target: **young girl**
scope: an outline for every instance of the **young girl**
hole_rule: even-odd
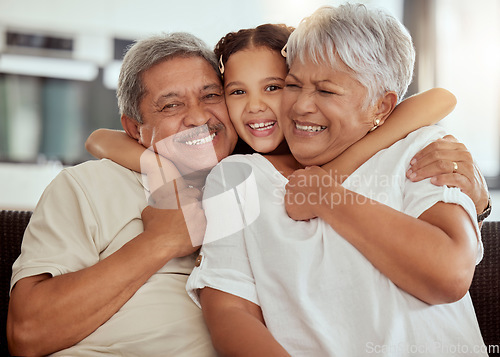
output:
[[[216,44],[215,51],[223,78],[226,102],[231,120],[240,138],[234,153],[247,153],[256,152],[270,154],[284,154],[289,152],[281,130],[277,122],[280,112],[281,95],[288,69],[286,65],[284,48],[288,38],[293,29],[284,25],[267,24],[227,34]],[[337,176],[336,179],[341,182],[346,178],[375,153],[399,140],[415,129],[436,123],[452,111],[456,103],[455,97],[449,92],[443,89],[436,88],[409,98],[400,103],[383,125],[352,146],[336,159],[325,167]],[[172,179],[180,176],[174,165],[162,157],[162,179],[153,173],[158,172],[157,159],[144,160],[143,153],[151,153],[124,132],[105,129],[100,129],[91,134],[86,143],[87,150],[97,158],[108,158],[132,170],[148,174],[151,193],[165,181],[165,175]],[[149,161],[149,165],[141,165],[141,155],[143,163]]]

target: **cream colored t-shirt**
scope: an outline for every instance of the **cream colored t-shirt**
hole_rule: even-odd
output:
[[[143,231],[141,213],[147,204],[141,175],[127,169],[109,160],[88,162],[62,171],[46,189],[35,210],[23,239],[21,256],[14,262],[11,286],[24,277],[47,273],[56,276],[89,267],[110,255]],[[195,255],[186,257],[172,260],[150,278],[116,314],[89,336],[71,348],[58,352],[53,356],[97,356],[104,354],[127,356],[216,356],[199,308],[190,300],[185,291],[185,284],[194,264]]]

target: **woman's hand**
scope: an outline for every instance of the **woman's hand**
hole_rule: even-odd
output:
[[[431,178],[431,182],[436,185],[441,186],[445,185],[459,188],[473,200],[478,214],[482,213],[488,204],[488,199],[489,195],[486,183],[471,155],[464,144],[460,143],[455,137],[449,135],[430,144],[415,155],[410,164],[410,167],[406,175],[412,182],[420,181],[427,178]]]
[[[285,187],[286,191],[284,199],[285,201],[285,208],[290,218],[303,221],[315,218],[320,215],[320,209],[327,207],[333,208],[335,205],[335,201],[342,199],[341,194],[337,195],[335,188],[338,184],[324,169],[317,166],[312,166],[297,170],[288,177],[289,181]]]

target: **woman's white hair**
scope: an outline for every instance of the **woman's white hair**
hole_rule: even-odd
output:
[[[347,4],[336,7],[325,6],[318,9],[310,16],[304,19],[290,37],[287,44],[287,62],[290,67],[296,59],[302,62],[309,59],[316,63],[328,63],[335,69],[336,53],[345,64],[354,71],[353,75],[368,91],[368,96],[365,105],[373,105],[377,99],[387,91],[395,91],[398,96],[398,103],[402,100],[412,79],[415,59],[415,52],[410,34],[398,20],[383,11],[369,9],[362,4]]]

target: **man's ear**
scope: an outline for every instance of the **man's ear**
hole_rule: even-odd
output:
[[[392,112],[397,105],[398,97],[394,91],[390,91],[385,93],[383,97],[378,101],[375,114],[375,120],[379,119],[378,125],[382,125],[387,118]]]
[[[122,126],[127,134],[134,139],[141,143],[140,127],[140,123],[139,123],[135,120],[124,114],[121,117],[121,122]]]

